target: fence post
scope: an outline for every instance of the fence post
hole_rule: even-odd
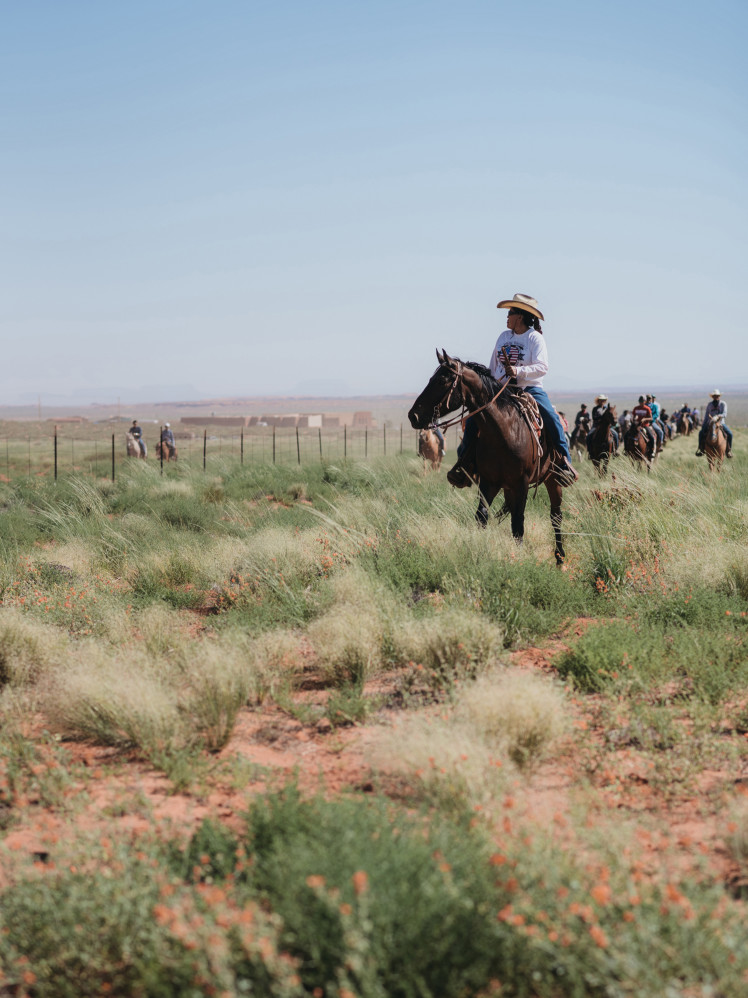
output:
[[[383,455],[386,456],[386,427],[387,426],[383,425]]]
[[[31,438],[29,435],[28,440],[28,477],[31,478]]]
[[[71,439],[71,467],[73,474],[75,470],[74,463],[74,436]]]
[[[296,436],[297,456],[297,460],[299,465],[301,464],[300,453],[299,430],[298,425],[296,428]]]
[[[207,428],[204,428],[203,454],[203,468],[204,472],[206,471],[207,455]]]
[[[112,481],[115,482],[115,435],[116,434],[112,433],[111,447],[112,469]]]
[[[276,427],[274,423],[273,425],[272,440],[272,444],[273,464],[277,463],[276,462]]]
[[[58,428],[55,423],[54,430],[54,480],[57,481],[58,475]]]
[[[244,431],[242,427],[240,434],[240,464],[243,464],[244,456]]]
[[[321,434],[321,428],[318,428],[319,444],[320,461],[322,462],[323,460],[322,439]]]
[[[369,427],[365,428],[365,459],[368,458],[368,428]]]
[[[10,474],[9,451],[9,441],[6,436],[6,462],[7,478],[10,483]]]
[[[403,425],[401,422],[400,427],[400,454],[404,453],[403,452]]]
[[[163,453],[164,449],[163,436],[163,428],[161,425],[159,428],[159,439],[160,471],[160,475],[163,475]]]
[[[344,424],[344,459],[348,458],[347,457],[347,424]]]

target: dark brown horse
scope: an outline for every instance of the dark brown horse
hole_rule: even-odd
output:
[[[617,418],[616,407],[609,405],[604,411],[598,421],[587,443],[590,457],[597,472],[601,477],[606,474],[609,460],[615,452],[615,439],[612,431],[617,424]]]
[[[438,367],[410,410],[409,419],[414,428],[426,428],[439,418],[463,406],[472,414],[479,431],[476,446],[476,477],[480,494],[476,520],[482,527],[487,524],[489,507],[498,493],[503,490],[504,496],[503,514],[510,514],[513,537],[521,543],[524,533],[524,514],[529,490],[532,485],[545,484],[550,500],[556,562],[561,565],[565,559],[561,530],[562,479],[565,473],[553,461],[553,453],[544,427],[541,432],[540,447],[522,411],[521,390],[508,386],[502,390],[485,367],[476,363],[466,363],[437,351]]]
[[[581,460],[586,450],[586,441],[589,430],[590,422],[590,416],[586,414],[575,427],[571,434],[570,443],[570,450],[572,454],[576,452],[578,458]]]
[[[634,422],[627,431],[624,437],[624,450],[626,455],[635,463],[643,463],[647,469],[647,472],[651,470],[652,459],[649,456],[649,438],[643,427]]]

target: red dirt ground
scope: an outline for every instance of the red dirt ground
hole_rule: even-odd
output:
[[[242,710],[229,744],[207,762],[207,772],[198,789],[176,794],[165,776],[137,758],[108,748],[70,741],[65,746],[79,774],[70,793],[73,809],[49,808],[32,799],[16,802],[16,812],[23,808],[22,817],[0,841],[0,886],[6,879],[5,864],[20,854],[54,855],[56,846],[72,830],[111,832],[113,825],[134,835],[159,826],[187,836],[207,815],[237,826],[251,796],[295,776],[303,790],[332,795],[351,790],[373,792],[376,780],[366,760],[366,746],[374,728],[373,723],[333,729],[327,721],[306,725],[272,704]],[[597,828],[628,829],[638,845],[640,868],[652,876],[701,870],[726,883],[735,883],[739,875],[729,857],[724,838],[729,831],[729,807],[748,793],[746,774],[723,770],[703,771],[689,793],[665,797],[652,780],[646,758],[630,745],[610,750],[598,721],[598,697],[572,698],[576,731],[587,733],[580,758],[580,739],[569,739],[555,758],[549,758],[512,787],[502,805],[512,811],[513,825],[551,827],[558,838],[572,845],[574,816],[586,812],[586,824]],[[565,647],[565,635],[580,634],[590,621],[578,620],[563,633],[540,646],[517,651],[510,655],[511,667],[552,672],[552,658]],[[308,688],[297,694],[298,703],[325,705],[328,691]],[[33,737],[43,730],[42,718],[29,720],[26,735]],[[378,680],[376,693],[394,689],[394,676]],[[387,707],[376,717],[377,727],[386,719]],[[196,631],[204,626],[201,618],[193,623]]]

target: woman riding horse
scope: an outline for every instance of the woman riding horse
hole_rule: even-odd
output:
[[[532,404],[527,394],[506,380],[501,386],[483,365],[463,362],[437,351],[439,366],[409,412],[409,419],[414,429],[425,428],[434,421],[462,406],[472,414],[471,421],[477,429],[473,458],[473,470],[480,492],[476,521],[486,527],[489,507],[500,490],[504,492],[504,513],[510,513],[513,536],[521,543],[524,532],[524,515],[529,489],[533,485],[544,484],[550,497],[551,519],[555,537],[555,555],[557,564],[562,564],[565,557],[561,533],[563,485],[568,484],[567,474],[554,458],[547,423],[538,431]]]
[[[511,300],[499,301],[497,308],[508,309],[507,328],[498,338],[490,359],[490,374],[497,380],[512,379],[535,400],[543,420],[550,446],[556,453],[556,462],[562,474],[560,479],[562,484],[570,484],[578,479],[578,475],[572,464],[568,443],[560,420],[543,387],[543,377],[548,371],[548,354],[540,322],[545,320],[536,300],[530,296],[516,293]],[[475,476],[475,452],[478,428],[473,420],[467,418],[462,442],[458,448],[458,460],[447,476],[449,483],[459,488],[470,487]]]

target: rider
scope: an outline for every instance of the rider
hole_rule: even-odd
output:
[[[536,300],[528,295],[516,293],[511,300],[499,301],[497,308],[508,309],[507,329],[499,335],[490,360],[490,372],[498,381],[515,378],[516,383],[535,399],[541,414],[550,446],[557,452],[562,471],[559,480],[562,485],[568,485],[577,480],[578,475],[571,462],[571,456],[562,425],[543,387],[543,377],[548,371],[547,349],[540,322],[545,320]],[[466,419],[464,436],[458,449],[458,461],[448,473],[447,480],[457,487],[469,487],[471,479],[463,464],[470,468],[473,463],[473,453],[478,431],[474,419]]]
[[[592,425],[587,435],[586,442],[591,457],[591,449],[593,437],[598,427],[603,414],[609,409],[609,404],[607,395],[601,392],[595,399],[595,405],[592,410]],[[611,424],[611,429],[614,445],[614,455],[618,453],[619,441],[618,431],[615,426]]]
[[[727,438],[727,448],[725,456],[732,460],[732,448],[733,436],[732,432],[726,424],[727,404],[721,400],[721,392],[716,389],[710,394],[711,401],[707,404],[702,425],[699,433],[698,448],[695,456],[702,456],[704,452],[705,439],[711,420],[711,416],[722,416],[722,425]]]
[[[437,438],[438,442],[438,452],[440,457],[444,456],[446,449],[445,439],[443,434],[441,430],[438,426],[433,426],[432,428]]]
[[[586,403],[581,403],[580,408],[578,412],[575,417],[575,429],[579,427],[581,422],[588,422],[590,418],[589,414],[587,410],[588,408]]]
[[[651,426],[657,437],[659,450],[664,446],[664,430],[659,422],[660,406],[655,400],[655,396],[651,394],[647,394],[646,399],[646,405],[649,406],[652,416],[652,422]]]
[[[174,434],[170,427],[170,423],[166,422],[161,432],[161,438],[162,450],[165,445],[168,449],[169,457],[173,457],[176,448]]]
[[[133,419],[132,424],[129,431],[130,433],[136,441],[138,445],[143,458],[147,458],[147,450],[145,442],[142,435],[142,429],[138,423],[137,419]]]
[[[646,403],[643,395],[639,397],[638,404],[632,409],[633,422],[633,426],[643,429],[647,440],[648,457],[654,457],[656,442],[656,436],[651,426],[652,418],[652,413],[650,407]]]

